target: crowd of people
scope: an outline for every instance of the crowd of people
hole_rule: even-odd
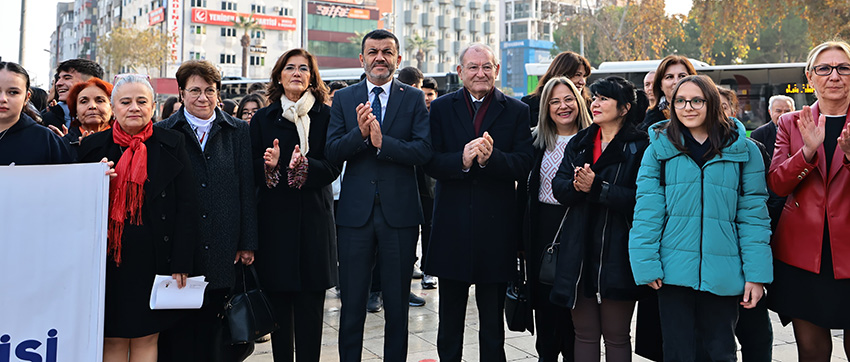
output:
[[[480,361],[505,361],[505,290],[517,275],[518,262],[525,263],[539,361],[599,361],[603,348],[606,361],[629,361],[633,351],[654,361],[736,361],[736,335],[745,361],[770,361],[773,339],[768,308],[793,325],[800,361],[829,361],[832,351],[831,330],[850,328],[850,313],[843,303],[850,297],[850,267],[840,259],[850,253],[842,220],[850,214],[850,204],[840,201],[850,184],[850,45],[837,40],[814,46],[807,58],[806,76],[818,100],[796,112],[793,98],[773,96],[768,103],[771,121],[748,135],[737,115],[737,95],[696,72],[689,59],[671,54],[646,76],[642,87],[615,75],[585,84],[592,70],[588,60],[574,52],[559,53],[533,93],[519,100],[505,95],[494,85],[501,68],[493,49],[476,43],[461,51],[456,69],[464,87],[438,97],[435,83],[413,67],[395,74],[401,59],[397,37],[384,29],[364,35],[360,56],[365,78],[355,85],[322,82],[316,57],[304,49],[288,50],[277,59],[267,84],[227,107],[220,99],[221,74],[209,61],[187,60],[176,72],[179,94],[159,108],[148,76],[124,73],[108,83],[99,64],[77,58],[60,63],[48,97],[31,88],[27,71],[16,63],[0,62],[0,166],[106,162],[110,179],[103,361],[237,361],[245,352],[222,343],[221,315],[239,265],[255,265],[280,328],[270,335],[275,361],[320,361],[325,291],[337,286],[340,298],[339,359],[346,362],[361,360],[366,312],[385,309],[384,360],[406,361],[409,307],[424,304],[411,290],[418,240],[422,239],[422,286],[440,293],[437,352],[441,361],[462,361],[467,300],[473,285],[479,320]],[[182,288],[188,276],[204,275],[209,283],[200,310],[151,310],[147,303],[154,274],[171,275]],[[544,276],[544,254],[557,245],[554,276]],[[630,327],[636,309],[638,325]]]

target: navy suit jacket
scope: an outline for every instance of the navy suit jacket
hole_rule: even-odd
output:
[[[327,135],[326,156],[333,164],[348,161],[342,181],[336,220],[338,225],[348,227],[360,227],[366,224],[371,214],[376,194],[380,195],[381,205],[388,225],[395,228],[416,226],[424,221],[419,196],[414,166],[424,164],[430,160],[432,153],[429,121],[423,92],[393,79],[381,130],[383,135],[381,151],[362,138],[357,120],[356,106],[369,101],[366,80],[340,90],[335,93]]]
[[[469,97],[462,89],[432,101],[430,116],[434,153],[433,159],[425,166],[425,171],[437,181],[432,230],[425,267],[426,274],[472,283],[506,282],[516,277],[516,256],[521,243],[517,220],[516,184],[525,185],[533,162],[532,140],[529,128],[529,106],[516,99],[506,96],[496,88],[478,134],[474,133],[473,120],[464,97]],[[475,138],[482,136],[485,131],[494,139],[494,148],[486,167],[481,168],[475,160],[469,172],[463,172],[462,153],[464,146]]]

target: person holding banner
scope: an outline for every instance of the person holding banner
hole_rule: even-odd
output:
[[[46,128],[37,124],[34,119],[38,116],[26,106],[31,95],[30,88],[30,79],[26,70],[18,64],[10,62],[0,62],[0,165],[8,165],[12,164],[23,165],[69,163],[71,158],[67,145],[56,135]]]
[[[157,274],[172,275],[180,288],[185,286],[187,276],[193,266],[193,249],[196,243],[197,226],[193,211],[198,207],[193,174],[183,136],[174,131],[153,127],[154,93],[146,77],[137,75],[125,75],[117,81],[112,92],[112,103],[116,120],[116,127],[85,137],[78,150],[79,162],[98,162],[105,158],[116,163],[115,176],[110,183],[110,190],[104,334],[104,361],[156,361],[158,334],[179,320],[181,312],[177,310],[151,310],[149,306],[151,284]]]

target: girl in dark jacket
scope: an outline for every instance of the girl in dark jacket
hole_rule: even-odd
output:
[[[252,151],[255,179],[258,189],[258,209],[259,249],[257,253],[257,269],[274,309],[276,319],[281,328],[271,334],[274,361],[294,361],[320,361],[323,310],[325,291],[337,284],[337,257],[331,183],[339,176],[340,168],[326,159],[324,152],[330,109],[324,102],[328,90],[319,75],[317,62],[310,53],[302,49],[294,49],[282,54],[273,69],[269,89],[270,106],[261,109],[252,117],[251,128]]]
[[[552,182],[554,195],[561,204],[570,208],[562,227],[557,273],[551,297],[553,303],[573,309],[572,316],[575,327],[575,361],[600,361],[600,336],[605,338],[606,361],[631,361],[630,323],[636,300],[642,292],[632,277],[628,254],[628,239],[635,202],[636,176],[643,153],[648,144],[647,134],[634,128],[642,118],[648,103],[644,92],[635,89],[633,84],[620,77],[609,77],[591,84],[593,125],[579,132],[568,144],[559,170]]]
[[[580,92],[567,77],[557,77],[549,80],[543,89],[540,107],[545,111],[541,113],[538,126],[533,130],[535,151],[535,164],[528,179],[527,188],[519,187],[518,192],[521,202],[525,207],[523,214],[523,231],[528,268],[528,279],[531,290],[531,302],[535,311],[536,347],[540,362],[557,361],[559,355],[563,355],[563,361],[573,361],[575,336],[570,311],[566,308],[550,303],[549,296],[552,290],[551,281],[547,283],[539,281],[541,255],[556,236],[567,208],[556,200],[552,191],[552,180],[557,172],[563,158],[565,147],[578,131],[588,127],[591,123],[590,116]]]

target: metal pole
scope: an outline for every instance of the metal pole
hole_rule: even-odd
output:
[[[301,44],[301,48],[309,51],[308,46],[308,0],[303,0],[302,5],[301,13],[302,25]]]
[[[20,25],[19,48],[19,58],[18,63],[22,66],[24,65],[25,45],[24,46],[25,38],[25,30],[26,8],[26,0],[21,0],[21,16]]]

